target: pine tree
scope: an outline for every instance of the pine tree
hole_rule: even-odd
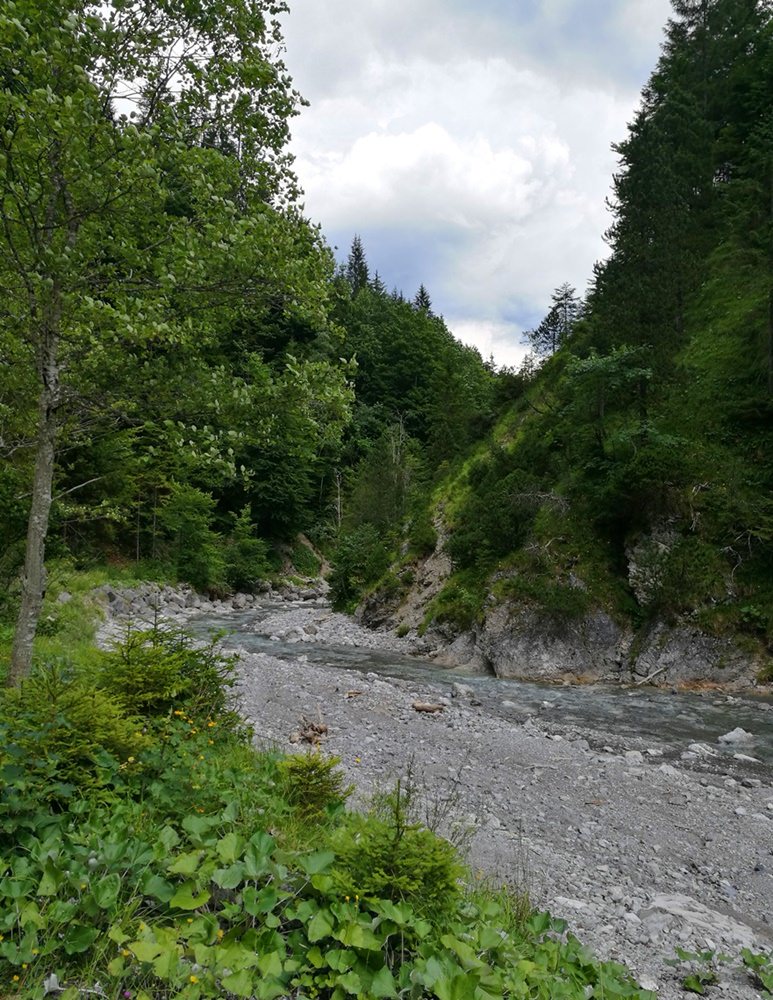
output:
[[[355,235],[352,244],[347,260],[346,271],[346,276],[352,289],[352,295],[356,297],[369,283],[369,271],[362,241],[359,235]]]
[[[428,291],[422,282],[414,298],[413,303],[417,309],[431,315],[431,300]]]

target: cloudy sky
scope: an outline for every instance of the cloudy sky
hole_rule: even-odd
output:
[[[545,315],[552,290],[567,280],[583,293],[595,261],[606,253],[602,235],[610,221],[605,206],[615,162],[610,143],[622,139],[643,85],[655,65],[670,0],[324,0],[291,0],[291,13],[285,18],[286,62],[298,88],[311,103],[294,122],[292,147],[309,217],[319,223],[340,260],[345,258],[355,232],[362,236],[371,269],[412,298],[421,281],[428,287],[435,311],[443,314],[452,332],[501,364],[518,364],[525,351],[521,334]]]

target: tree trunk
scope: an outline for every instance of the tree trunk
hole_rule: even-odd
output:
[[[16,686],[30,671],[33,645],[46,587],[45,548],[52,497],[58,408],[60,391],[59,382],[58,349],[60,312],[58,296],[55,292],[55,305],[41,334],[39,353],[39,370],[41,385],[38,408],[38,425],[31,508],[29,513],[25,561],[21,579],[21,603],[15,630],[10,667],[6,682],[8,686]]]

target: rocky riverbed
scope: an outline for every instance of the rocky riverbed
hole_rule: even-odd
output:
[[[155,607],[180,622],[229,621],[254,609],[256,631],[286,650],[281,658],[269,650],[242,653],[235,697],[259,744],[292,750],[303,718],[328,726],[323,750],[339,756],[360,805],[374,792],[410,772],[427,822],[466,844],[474,874],[527,890],[535,904],[569,920],[575,934],[598,954],[625,962],[643,984],[667,999],[685,996],[679,982],[684,972],[666,964],[677,946],[690,951],[716,951],[738,959],[742,947],[773,951],[773,767],[752,761],[752,745],[738,744],[736,754],[718,755],[716,745],[687,743],[672,754],[651,740],[569,725],[554,713],[522,713],[518,720],[493,715],[477,701],[475,688],[454,675],[434,681],[333,668],[309,662],[309,649],[330,643],[365,650],[410,652],[409,640],[363,629],[344,616],[334,615],[314,588],[295,588],[266,610],[258,598],[215,605],[190,595],[117,595],[109,604],[121,603],[103,638],[128,617],[147,615]],[[715,995],[744,1000],[759,996],[735,961],[721,965]],[[443,707],[433,714],[415,711],[417,701]]]

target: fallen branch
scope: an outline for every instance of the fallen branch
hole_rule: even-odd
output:
[[[653,673],[641,680],[636,682],[634,686],[639,687],[644,685],[651,681],[658,676],[666,671],[667,667],[664,666],[653,672]]]
[[[300,728],[292,733],[289,738],[291,743],[307,743],[314,746],[319,746],[328,733],[328,726],[320,720],[319,722],[310,722],[305,716],[301,716]]]

